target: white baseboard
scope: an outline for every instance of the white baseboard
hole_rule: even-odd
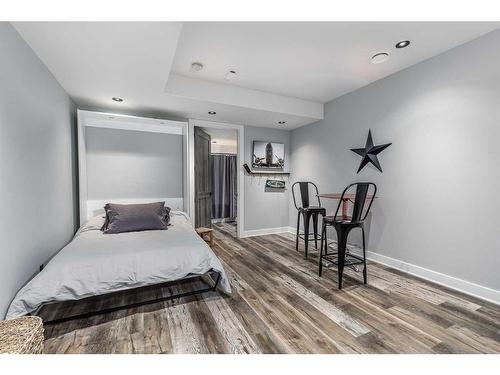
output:
[[[250,237],[257,236],[274,234],[285,233],[289,231],[289,227],[278,227],[274,228],[268,228],[253,230],[247,230],[243,232],[243,237]]]
[[[367,259],[374,262],[379,263],[423,279],[475,297],[496,304],[500,305],[500,291],[496,290],[458,278],[412,264],[374,252],[368,250],[367,255]],[[296,234],[296,228],[292,227],[283,227],[281,228],[275,228],[252,231],[245,231],[246,237],[270,234],[274,234],[286,232]],[[357,246],[352,245],[355,252]]]
[[[496,304],[500,304],[500,291],[496,290],[458,278],[402,261],[376,253],[369,251],[367,253],[367,259],[390,267],[449,288],[487,301]]]

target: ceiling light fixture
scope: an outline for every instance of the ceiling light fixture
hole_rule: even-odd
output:
[[[124,100],[122,98],[118,97],[112,97],[112,100],[116,102],[123,102]]]
[[[208,111],[208,114],[210,115],[214,115],[217,113],[214,111]]]
[[[278,124],[282,125],[286,123],[286,121],[278,121]]]
[[[196,71],[201,71],[203,68],[204,67],[202,63],[197,62],[193,62],[191,65],[191,68],[192,70],[198,72]]]
[[[225,79],[227,80],[231,80],[236,77],[237,73],[235,72],[237,71],[231,70],[225,75]]]
[[[396,44],[395,47],[399,49],[407,47],[409,44],[410,46],[410,41],[408,40],[403,40],[405,41],[401,41]]]
[[[378,53],[372,56],[371,58],[371,62],[374,64],[379,64],[384,62],[388,60],[389,56],[389,54],[384,52],[380,53]]]

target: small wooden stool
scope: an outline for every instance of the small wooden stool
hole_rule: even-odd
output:
[[[24,316],[18,318],[0,321],[0,353],[19,354],[40,354],[43,352],[44,334],[42,319],[36,316]]]
[[[210,247],[213,247],[213,240],[214,242],[213,233],[213,229],[209,228],[201,227],[195,229],[198,235],[208,243],[210,244]],[[208,240],[205,239],[205,235],[209,236],[208,237]]]

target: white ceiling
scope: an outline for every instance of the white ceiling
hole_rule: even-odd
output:
[[[499,27],[498,23],[475,23],[371,22],[186,22],[183,27],[172,69],[178,74],[219,82],[227,82],[224,78],[228,70],[235,70],[238,76],[229,82],[239,86],[324,103],[333,99],[482,35]],[[387,63],[375,65],[370,62],[370,57],[379,52],[388,52],[391,56]],[[199,72],[189,71],[192,61],[201,61],[205,68]],[[402,40],[411,40],[411,45],[404,49],[395,49],[395,44]]]
[[[409,23],[269,22],[148,22],[59,22],[14,22],[14,26],[77,104],[81,107],[133,114],[151,114],[156,116],[192,118],[270,127],[276,127],[278,121],[286,121],[286,128],[290,129],[323,119],[323,103],[482,35],[499,27],[500,23]],[[390,53],[389,62],[373,66],[369,60],[373,54],[382,51]],[[396,51],[393,44],[402,39],[412,40],[410,47]],[[194,60],[203,63],[205,68],[199,72],[192,72],[189,67]],[[223,78],[229,69],[237,71],[237,77],[229,82]],[[125,101],[121,103],[110,101],[113,96],[123,97]],[[212,110],[218,113],[214,116],[207,115]]]

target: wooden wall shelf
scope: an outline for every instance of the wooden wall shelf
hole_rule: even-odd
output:
[[[246,172],[250,175],[287,175],[287,176],[291,174],[288,172],[283,172],[275,171],[277,172],[271,171],[266,171],[256,172],[252,171],[248,165],[248,164],[244,163],[243,166]]]

